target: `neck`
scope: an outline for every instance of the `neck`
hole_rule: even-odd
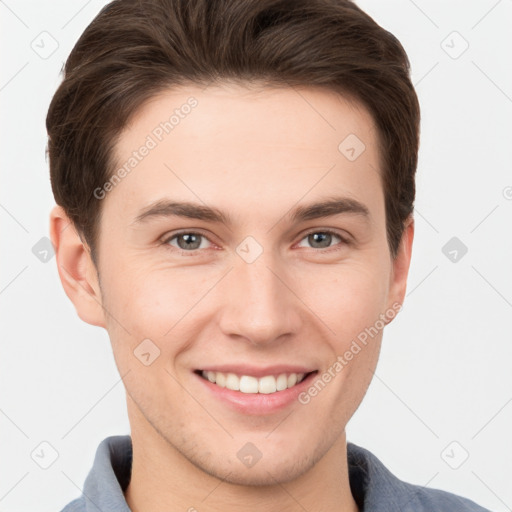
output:
[[[133,512],[226,512],[237,511],[242,508],[256,512],[301,512],[305,510],[313,510],[325,512],[359,512],[350,490],[347,460],[346,436],[344,431],[320,460],[309,470],[293,480],[284,482],[277,481],[272,485],[241,485],[230,483],[228,474],[222,479],[209,474],[190,462],[185,456],[148,425],[137,429],[132,426],[131,434],[133,450],[131,480],[125,492],[127,504]]]

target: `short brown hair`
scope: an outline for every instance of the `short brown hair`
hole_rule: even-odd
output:
[[[331,89],[361,102],[370,112],[377,126],[385,203],[387,238],[391,254],[395,257],[407,217],[412,213],[415,194],[415,176],[419,143],[420,108],[409,74],[410,65],[406,52],[398,40],[349,0],[115,0],[105,6],[85,30],[70,53],[64,68],[64,77],[51,102],[46,120],[51,183],[56,203],[61,205],[90,248],[95,262],[98,230],[101,217],[101,202],[92,192],[107,182],[114,171],[113,149],[122,130],[143,103],[158,93],[173,86],[191,84],[206,85],[226,80],[247,82],[259,81],[278,86],[316,86]]]

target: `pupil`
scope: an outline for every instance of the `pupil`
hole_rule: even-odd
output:
[[[198,243],[198,239],[200,238],[193,234],[184,234],[178,238],[179,242],[180,240],[185,240],[184,245],[180,241],[179,243],[180,247],[183,249],[189,249],[193,248],[194,249],[199,247],[200,243]],[[196,244],[195,246],[193,245]]]
[[[320,242],[320,246],[323,247],[329,247],[331,240],[331,235],[327,233],[314,233],[310,235],[309,234],[310,242],[311,244],[312,240],[315,244],[316,243]]]

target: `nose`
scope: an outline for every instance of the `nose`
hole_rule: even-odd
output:
[[[242,338],[255,345],[265,346],[299,332],[301,323],[300,308],[301,301],[293,292],[293,287],[289,283],[290,277],[287,273],[284,265],[280,265],[278,261],[269,253],[264,252],[256,261],[249,263],[240,258],[235,260],[234,266],[218,291],[220,316],[220,328],[226,336]]]

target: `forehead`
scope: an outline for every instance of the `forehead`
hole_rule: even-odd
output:
[[[264,141],[268,146],[272,138],[281,146],[294,140],[306,148],[324,149],[337,155],[339,142],[347,135],[356,135],[368,146],[373,146],[376,133],[373,117],[359,101],[326,88],[312,87],[282,87],[247,84],[247,86],[224,83],[207,87],[192,85],[186,87],[182,86],[162,91],[144,102],[138,109],[121,135],[117,149],[118,156],[137,145],[142,134],[149,135],[158,142],[170,143],[181,135],[188,138],[203,139],[206,135],[210,141],[229,143],[230,138],[245,139],[246,144],[238,148],[241,152],[248,150],[252,139],[255,151],[257,141]],[[235,153],[238,149],[230,146],[230,152]]]
[[[149,100],[139,109],[119,138],[115,148],[116,170],[124,166],[126,175],[109,195],[123,202],[126,208],[136,208],[149,199],[155,200],[166,195],[178,195],[182,198],[220,204],[229,200],[231,204],[260,206],[264,200],[271,206],[277,203],[295,204],[307,193],[310,197],[335,190],[353,198],[370,200],[372,190],[377,201],[381,195],[377,133],[372,117],[361,104],[327,89],[287,87],[261,87],[224,84],[203,88],[196,86],[173,88],[160,93]]]

